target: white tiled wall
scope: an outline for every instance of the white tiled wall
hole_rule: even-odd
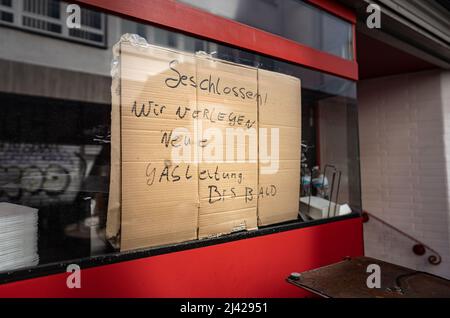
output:
[[[450,278],[450,149],[450,72],[438,71],[429,71],[362,81],[358,85],[358,100],[360,127],[360,141],[363,209],[374,214],[439,251],[443,259],[441,264],[437,266],[431,265],[427,262],[428,252],[426,257],[416,256],[412,251],[413,242],[372,219],[364,227],[366,255]]]

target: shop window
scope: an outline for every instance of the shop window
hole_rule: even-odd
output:
[[[276,227],[306,225],[356,215],[361,211],[356,90],[355,82],[240,49],[157,27],[138,23],[115,16],[110,17],[107,31],[104,23],[106,14],[86,10],[82,23],[90,29],[97,29],[109,36],[107,50],[61,41],[56,43],[50,38],[25,33],[13,28],[0,26],[0,36],[3,40],[0,55],[0,68],[4,71],[0,80],[0,101],[2,105],[0,116],[0,234],[4,243],[8,235],[7,222],[17,222],[4,216],[19,217],[26,210],[31,208],[38,221],[32,217],[25,223],[31,227],[19,229],[29,234],[28,244],[0,248],[0,271],[3,272],[117,252],[113,244],[106,239],[106,231],[111,164],[111,75],[112,47],[124,33],[139,33],[150,44],[191,53],[202,51],[222,60],[291,76],[301,80],[301,141],[302,145],[298,148],[301,191],[298,196],[300,209],[297,218]],[[48,17],[47,21],[61,25],[57,13],[44,6],[44,11],[35,10],[33,14]],[[101,40],[94,36],[81,33],[70,35],[91,41]],[[13,7],[14,1],[1,1],[0,9]],[[41,25],[48,32],[57,32],[57,28]],[[265,5],[276,5],[279,1],[264,1]],[[266,229],[262,226],[255,233]]]

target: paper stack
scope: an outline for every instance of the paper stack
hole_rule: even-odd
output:
[[[38,237],[38,210],[25,206],[2,202],[0,205],[0,271],[11,270],[24,267],[36,266],[39,261],[37,241]]]

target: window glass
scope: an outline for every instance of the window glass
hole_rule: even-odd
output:
[[[74,13],[73,9],[69,8],[69,14],[67,12],[68,3],[57,0],[2,0],[0,3],[0,26],[7,26],[22,29],[53,36],[98,46],[104,46],[106,40],[105,15],[86,8],[81,8],[79,20],[79,27],[75,28],[71,28],[66,21],[74,22],[75,20],[68,16]]]
[[[152,44],[188,52],[204,51],[224,60],[298,77],[301,81],[302,140],[300,168],[302,173],[299,217],[292,223],[300,223],[336,217],[349,213],[359,213],[361,209],[358,151],[358,130],[355,82],[249,52],[111,15],[90,10],[83,14],[82,25],[89,26],[89,30],[100,29],[106,47],[97,46],[95,36],[84,42],[78,37],[59,38],[46,33],[31,32],[27,25],[8,26],[0,25],[0,67],[2,74],[0,81],[0,191],[0,272],[116,252],[112,244],[106,240],[105,232],[110,179],[111,127],[111,74],[112,48],[124,33],[138,34]],[[25,5],[27,1],[13,0],[10,12],[23,17],[28,12],[24,6],[15,7],[18,1]],[[324,202],[334,202],[324,213],[316,214],[314,209]],[[45,12],[56,3],[48,0],[42,8]],[[0,4],[2,10],[12,2],[3,0]],[[101,28],[97,21],[105,21],[105,26]],[[63,13],[67,4],[60,2]],[[335,202],[344,209],[338,211]],[[65,13],[59,18],[65,21]]]
[[[352,27],[351,23],[345,21],[333,15],[319,9],[300,0],[235,0],[221,1],[199,0],[178,0],[181,2],[188,4],[217,15],[224,17],[261,29],[301,43],[311,47],[337,56],[349,60],[353,60],[353,40]]]

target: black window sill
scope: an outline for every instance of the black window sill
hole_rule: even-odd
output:
[[[148,257],[175,252],[210,246],[235,241],[293,230],[356,218],[360,217],[359,212],[329,219],[325,219],[306,222],[295,221],[274,225],[259,228],[258,230],[237,232],[219,237],[190,241],[171,245],[135,250],[127,252],[113,252],[109,254],[95,256],[55,263],[51,263],[37,266],[38,267],[20,269],[8,272],[4,272],[0,273],[0,284],[4,284],[12,282],[66,272],[66,269],[69,264],[77,264],[82,269],[106,265]],[[298,248],[300,253],[301,247]]]

